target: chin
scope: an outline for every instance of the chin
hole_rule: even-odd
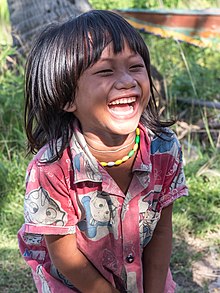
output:
[[[119,123],[118,122],[117,129],[118,134],[124,135],[129,134],[135,131],[138,126],[139,120],[138,121]],[[116,128],[115,129],[116,131]]]

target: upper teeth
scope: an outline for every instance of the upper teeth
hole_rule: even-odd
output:
[[[127,98],[123,98],[115,100],[109,103],[109,105],[125,104],[131,103],[136,101],[136,98],[134,97],[131,97]]]

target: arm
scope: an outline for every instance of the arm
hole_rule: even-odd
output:
[[[167,207],[163,209],[161,213],[161,217],[156,227],[151,240],[148,245],[144,248],[143,257],[143,265],[144,293],[163,293],[169,266],[172,247],[172,204]]]
[[[80,251],[77,247],[75,234],[60,236],[62,235],[45,235],[45,237],[50,256],[53,263],[59,271],[61,273],[79,290],[84,293],[104,293],[102,292],[111,293],[119,293],[119,291],[112,286],[92,265],[87,259]]]

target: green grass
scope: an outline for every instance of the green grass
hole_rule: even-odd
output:
[[[27,293],[32,292],[36,292],[31,276],[30,270],[29,269],[22,258],[18,249],[17,237],[16,236],[18,230],[21,226],[23,222],[23,211],[24,185],[24,177],[26,166],[28,162],[25,158],[24,153],[19,150],[14,149],[10,155],[10,160],[1,153],[0,158],[1,164],[3,168],[0,173],[1,190],[0,199],[0,277],[0,292],[8,293],[23,292]]]
[[[10,33],[11,29],[10,24],[9,15],[8,11],[7,0],[0,0],[0,44],[3,45],[10,44],[12,43],[12,39]]]
[[[94,8],[99,9],[113,9],[134,8],[168,8],[173,9],[171,8],[184,9],[197,9],[201,9],[213,7],[219,7],[219,4],[220,5],[218,0],[196,0],[192,1],[184,0],[160,0],[162,1],[154,0],[147,0],[149,1],[143,0],[101,0],[103,1],[97,0],[89,0],[89,2]]]
[[[16,234],[23,222],[23,212],[22,210],[24,194],[24,176],[28,160],[25,156],[25,141],[23,129],[23,66],[14,64],[14,69],[9,70],[8,66],[10,66],[8,62],[12,61],[11,56],[16,52],[6,45],[0,47],[0,232],[0,291],[5,293],[9,292],[13,293],[18,292],[34,292],[34,286],[30,275],[30,271],[19,254]]]
[[[217,178],[213,179],[208,182],[201,178],[194,178],[192,175],[188,180],[190,191],[190,196],[186,199],[181,199],[177,201],[175,205],[174,214],[175,231],[179,236],[184,232],[190,231],[195,236],[204,237],[213,233],[217,233],[220,227],[219,223],[220,215],[220,206],[219,183]],[[220,243],[220,239],[216,240]]]
[[[189,187],[189,197],[180,199],[175,203],[173,220],[174,218],[174,231],[177,235],[181,235],[185,232],[189,231],[195,236],[203,238],[207,235],[218,232],[220,227],[220,195],[219,191],[220,185],[220,171],[219,167],[220,158],[220,154],[213,156],[213,162],[209,167],[210,160],[208,155],[206,155],[194,162],[190,162],[185,168],[185,173],[187,180],[187,184]],[[220,239],[216,239],[216,240],[220,245]],[[204,170],[202,174],[200,170]]]
[[[180,44],[171,39],[162,39],[155,36],[143,34],[143,36],[148,46],[151,53],[151,60],[153,64],[163,76],[166,88],[166,99],[168,102],[168,110],[171,114],[175,111],[180,116],[186,108],[190,108],[188,104],[181,103],[177,101],[177,98],[190,98],[211,101],[218,101],[219,89],[220,54],[218,50],[207,48],[198,48],[185,43]],[[184,118],[193,123],[198,121],[199,118],[202,118],[202,112],[205,110],[198,107],[193,107],[185,114]],[[213,110],[209,112],[209,116],[213,113],[218,114]]]
[[[215,264],[207,262],[206,260],[207,255],[209,255],[211,247],[219,247],[220,241],[219,235],[220,225],[220,195],[219,191],[220,185],[220,163],[220,153],[205,153],[196,160],[191,162],[185,166],[185,173],[187,180],[187,184],[189,188],[189,196],[177,200],[174,205],[173,218],[173,239],[173,251],[171,261],[171,268],[173,273],[174,281],[175,279],[182,288],[177,293],[208,293],[208,282],[204,282],[202,287],[193,281],[193,270],[192,272],[193,263],[197,261],[206,261],[207,268]],[[197,242],[203,243],[203,247],[198,248]],[[220,257],[220,251],[218,251],[218,257]],[[188,240],[190,237],[191,241]]]
[[[21,257],[17,247],[17,242],[14,235],[10,236],[2,231],[0,235],[0,292],[9,293],[31,293],[36,292],[36,290],[32,280],[30,270],[26,265]]]
[[[27,293],[36,292],[29,270],[19,254],[16,235],[23,222],[23,201],[25,188],[24,183],[25,170],[30,159],[25,157],[25,137],[23,129],[23,66],[17,64],[12,57],[15,51],[6,43],[10,43],[7,30],[6,39],[0,31],[0,232],[0,292],[23,292]],[[192,237],[200,241],[207,240],[210,247],[220,244],[218,235],[220,227],[220,182],[219,178],[220,168],[220,156],[213,137],[213,145],[207,134],[201,138],[199,134],[195,135],[189,134],[183,140],[185,153],[189,155],[191,146],[196,148],[197,158],[186,164],[185,171],[190,192],[189,197],[181,198],[175,202],[173,215],[174,229],[174,240],[172,262],[172,268],[175,278],[191,287],[191,291],[185,291],[190,293],[199,292],[208,292],[205,284],[203,290],[192,282],[192,262],[205,257],[204,251],[199,251],[188,244],[187,237]],[[163,40],[153,36],[144,35],[150,50],[153,63],[164,76],[166,87],[166,105],[168,110],[164,115],[168,117],[172,116],[175,112],[189,123],[219,118],[219,111],[213,110],[206,110],[178,103],[176,99],[178,96],[195,98],[216,101],[219,94],[219,81],[220,61],[219,52],[213,49],[200,49],[184,44],[180,45],[169,39]],[[0,0],[0,21],[9,28],[9,24],[6,1]]]

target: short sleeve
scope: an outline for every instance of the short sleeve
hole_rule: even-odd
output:
[[[154,171],[156,179],[158,185],[162,185],[162,189],[161,191],[159,200],[161,209],[162,208],[166,207],[178,198],[188,195],[188,189],[186,185],[186,181],[183,168],[182,149],[180,144],[175,134],[171,131],[169,131],[168,135],[163,135],[162,137],[158,138],[153,142],[152,150],[153,156],[154,154],[155,167]]]
[[[161,203],[162,207],[166,207],[178,198],[189,195],[188,194],[188,189],[186,185],[186,181],[183,166],[183,159],[182,149],[180,144],[176,136],[175,134],[173,137],[174,144],[173,145],[173,149],[170,155],[171,155],[169,167],[166,174],[163,188],[162,192]]]
[[[78,221],[79,213],[76,203],[76,196],[74,191],[69,189],[70,176],[68,170],[70,169],[68,165],[69,164],[68,160],[63,160],[59,162],[40,164],[38,160],[33,160],[27,169],[26,180],[26,192],[24,202],[24,215],[25,219],[24,230],[25,233],[43,234],[60,234],[62,235],[75,233],[75,227]]]

